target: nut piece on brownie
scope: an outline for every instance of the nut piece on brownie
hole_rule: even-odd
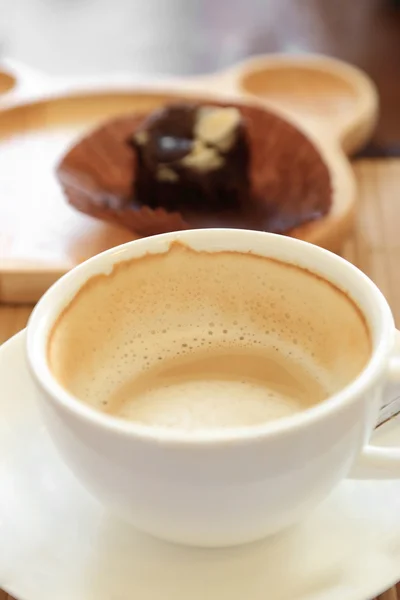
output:
[[[212,210],[237,209],[248,201],[250,193],[249,172],[249,151],[243,116],[237,108],[188,104],[171,104],[153,113],[144,120],[136,131],[131,141],[136,152],[137,164],[137,174],[133,191],[136,201],[153,208],[162,207],[170,211],[183,209]]]

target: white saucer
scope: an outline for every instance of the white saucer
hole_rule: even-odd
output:
[[[195,550],[170,545],[151,539],[112,517],[88,495],[61,461],[46,434],[34,401],[34,392],[24,360],[24,336],[23,332],[4,345],[0,352],[0,586],[21,600],[340,600],[365,600],[379,594],[400,579],[400,481],[382,482],[346,482],[304,523],[283,534],[254,545],[227,550]],[[400,419],[382,427],[377,436],[384,443],[400,442]]]

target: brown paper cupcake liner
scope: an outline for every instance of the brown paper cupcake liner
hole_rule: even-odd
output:
[[[124,226],[137,235],[143,236],[198,227],[237,227],[285,233],[303,224],[322,217],[329,211],[332,201],[332,193],[329,169],[312,143],[305,135],[283,119],[259,106],[235,103],[211,102],[207,100],[207,105],[234,106],[240,110],[245,121],[250,153],[250,180],[254,202],[240,211],[200,212],[191,211],[169,212],[162,208],[152,209],[135,201],[134,192],[137,165],[135,152],[129,142],[139,125],[148,113],[122,116],[106,123],[79,141],[64,157],[58,167],[57,174],[69,202],[77,209],[91,216]]]

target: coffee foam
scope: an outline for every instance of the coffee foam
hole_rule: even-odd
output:
[[[84,285],[60,316],[49,337],[48,358],[53,374],[69,392],[95,408],[130,420],[187,429],[245,425],[281,417],[308,407],[342,388],[358,375],[369,359],[371,348],[369,333],[360,311],[344,293],[326,281],[298,267],[250,254],[231,252],[198,252],[175,242],[165,254],[150,255],[117,264],[110,275],[95,276]],[[295,396],[277,389],[275,382],[266,394],[266,379],[260,380],[263,370],[271,375],[284,364],[287,373],[296,373],[297,389],[304,383],[308,392]],[[188,365],[194,356],[211,366],[218,359],[222,365],[235,365],[223,377],[203,376],[185,381]],[[257,375],[241,371],[244,362],[264,361]],[[173,369],[181,368],[181,375],[164,381],[166,367]]]

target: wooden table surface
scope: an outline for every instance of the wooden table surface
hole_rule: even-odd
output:
[[[360,204],[356,231],[352,239],[346,244],[343,255],[357,265],[377,283],[387,298],[392,308],[398,327],[400,323],[400,159],[369,161],[365,160],[355,163],[355,170],[358,178],[360,190]],[[0,344],[26,326],[32,306],[0,306]],[[394,587],[381,596],[378,600],[400,600],[400,586],[398,586],[399,595]],[[12,600],[9,596],[0,590],[0,600]]]

